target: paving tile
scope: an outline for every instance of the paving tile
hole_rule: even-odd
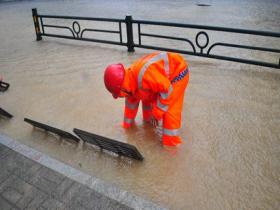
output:
[[[10,150],[7,146],[6,148],[5,146],[0,144],[0,158],[2,158],[8,155],[8,153],[9,155],[11,151],[12,153],[11,148]]]
[[[7,189],[12,188],[15,190],[17,190],[19,194],[23,194],[23,189],[19,189],[22,187],[23,183],[18,183],[21,181],[14,175],[12,175],[8,177],[5,181],[1,183],[0,188],[0,194],[2,195]]]
[[[41,205],[48,196],[45,194],[37,190],[32,192],[28,195],[23,198],[25,199],[19,200],[21,201],[17,203],[17,206],[22,207],[24,207],[26,209],[36,209],[41,206]]]
[[[47,209],[41,206],[36,209],[37,210],[45,210]]]
[[[73,180],[66,178],[57,186],[56,190],[51,193],[51,196],[56,199],[60,201],[64,201],[65,200],[64,197],[66,196],[64,196],[68,191],[74,184],[75,182]]]
[[[29,180],[28,182],[35,186],[42,191],[46,193],[51,194],[56,191],[59,186],[63,181],[65,178],[64,176],[52,170],[45,167],[41,167]]]
[[[123,209],[121,210],[129,209],[131,209],[126,206],[121,204],[116,201],[105,196],[93,190],[86,186],[81,184],[75,183],[68,191],[65,195],[65,203],[67,203],[67,208],[69,207],[70,208],[80,206],[84,209]]]
[[[12,204],[11,206],[10,203],[0,196],[0,209],[3,210],[9,210],[12,208]]]
[[[0,185],[0,192],[1,196],[19,208],[26,208],[30,206],[31,208],[35,208],[39,206],[47,197],[47,195],[39,190],[34,186],[24,181],[17,176],[12,174],[9,178]]]
[[[81,210],[104,209],[125,210],[130,208],[92,189],[87,186],[74,181],[59,173],[37,163],[10,149],[0,146],[0,156],[2,153],[2,158],[0,158],[1,171],[0,174],[0,210],[17,209],[38,209],[42,210],[51,209],[77,209]],[[118,192],[117,190],[112,190],[112,188],[108,188],[107,184],[99,185],[99,189],[104,189],[104,193],[114,194]]]
[[[17,190],[10,187],[8,187],[2,192],[2,196],[12,203],[16,203],[19,199],[20,200],[23,195],[24,194],[19,193]]]
[[[64,200],[62,201],[67,204],[68,202],[69,204],[71,200],[75,199],[75,197],[78,193],[78,190],[80,186],[80,184],[76,182],[73,183],[75,184],[72,184],[70,188],[68,188],[60,198],[60,200]]]
[[[36,182],[41,179],[45,179],[58,185],[59,184],[63,181],[64,177],[63,175],[56,172],[48,168],[43,166],[37,171],[32,180],[30,180],[32,184],[33,183]]]
[[[13,151],[12,153],[5,157],[0,159],[0,163],[1,167],[5,168],[5,171],[10,172],[18,176],[23,179],[23,180],[28,181],[29,178],[33,176],[36,171],[41,168],[41,165],[36,163],[33,161]]]
[[[50,198],[46,200],[45,200],[41,206],[42,207],[44,208],[42,209],[54,210],[52,209],[57,209],[62,210],[60,209],[65,209],[65,207],[63,203],[55,199],[51,198]]]
[[[0,180],[0,186],[2,182],[3,183],[8,177],[12,175],[12,173],[7,170],[6,167],[1,165]]]
[[[72,203],[67,203],[66,205],[66,209],[69,210],[78,210],[76,209],[81,210],[91,210],[93,209],[89,209],[85,207],[79,203],[77,201],[76,203],[70,202]]]

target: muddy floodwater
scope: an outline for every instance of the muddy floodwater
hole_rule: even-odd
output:
[[[258,1],[192,1],[188,0],[172,1],[159,0],[149,1],[112,1],[95,1],[0,1],[0,73],[11,86],[7,92],[0,94],[0,107],[15,115],[10,121],[0,117],[0,133],[10,136],[18,141],[96,177],[117,185],[121,188],[169,209],[279,209],[280,203],[280,70],[276,69],[216,60],[185,56],[190,65],[191,77],[185,97],[180,134],[185,143],[177,148],[162,148],[160,141],[160,129],[154,129],[142,123],[141,112],[137,116],[135,127],[126,131],[120,126],[123,117],[124,99],[114,100],[103,86],[103,69],[110,63],[122,62],[127,66],[141,56],[152,51],[143,49],[136,49],[135,53],[128,53],[126,47],[50,38],[44,38],[39,42],[35,42],[35,34],[30,9],[36,7],[39,13],[63,15],[122,18],[129,14],[136,19],[157,20],[184,23],[189,23],[280,32],[280,4],[278,0]],[[23,121],[26,117],[71,132],[73,128],[77,128],[131,144],[136,146],[145,158],[144,162],[129,160],[102,153],[87,145],[71,143],[36,129]],[[264,46],[280,48],[279,40],[267,38],[262,39],[245,37],[251,44],[255,41]],[[278,63],[279,55],[268,54],[261,58]],[[240,56],[264,56],[247,52],[240,52]],[[198,2],[211,3],[210,7],[197,7]],[[211,38],[220,38],[213,34]],[[176,35],[183,35],[179,31]]]

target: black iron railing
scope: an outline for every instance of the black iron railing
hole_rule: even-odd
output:
[[[37,40],[41,40],[43,36],[62,38],[111,44],[125,46],[127,47],[129,52],[134,52],[134,47],[175,52],[197,56],[244,63],[280,69],[280,59],[278,54],[280,54],[280,49],[275,48],[275,46],[271,47],[254,46],[246,44],[237,44],[225,42],[215,42],[210,45],[208,31],[215,32],[223,32],[231,34],[250,35],[255,36],[253,37],[272,38],[277,39],[277,43],[279,43],[280,33],[275,32],[240,29],[219,27],[187,24],[174,23],[139,20],[135,20],[130,16],[128,16],[124,19],[100,18],[66,16],[42,15],[38,14],[36,9],[32,9],[34,23]],[[277,54],[277,58],[276,62],[267,62],[260,59],[257,60],[252,58],[240,58],[233,56],[227,56],[213,53],[213,49],[218,47],[221,47],[233,49],[243,49],[252,51],[275,53]],[[174,28],[173,30],[181,28],[186,29],[197,30],[194,42],[190,38],[169,36],[156,33],[146,33],[142,31],[142,26],[170,27]],[[143,43],[143,38],[147,38],[147,37],[159,39],[182,41],[188,44],[190,50],[180,49],[179,48],[175,49],[161,46]],[[82,20],[104,22],[110,22],[118,25],[117,26],[118,30],[110,30],[86,28],[81,30],[78,20]],[[117,34],[119,38],[119,41],[113,41],[110,39],[104,39],[88,38],[83,35],[89,32],[99,32],[104,33]],[[71,27],[58,25],[45,24],[44,19],[66,19],[73,20]],[[52,28],[63,29],[69,31],[69,35],[63,35],[46,33],[45,28]],[[132,33],[137,30],[138,42],[133,41],[135,37]],[[124,24],[126,33],[122,33],[122,24]],[[126,41],[122,41],[124,37]],[[204,43],[200,41],[204,39]],[[132,27],[137,26],[136,28]]]
[[[42,36],[53,37],[78,40],[97,42],[111,44],[127,46],[127,44],[123,42],[122,37],[121,23],[125,23],[125,20],[118,19],[102,18],[80,17],[61,16],[47,15],[40,15],[38,14],[36,9],[32,9],[34,23],[37,40],[38,41],[42,39]],[[81,29],[79,22],[77,20],[97,21],[108,22],[112,22],[118,24],[119,30],[104,30],[87,28]],[[119,34],[119,42],[115,41],[89,38],[84,37],[85,32],[97,32],[110,33]],[[46,24],[43,21],[47,19],[65,19],[74,20],[72,24],[72,26],[73,27],[56,25]],[[69,35],[65,35],[53,34],[45,32],[46,27],[47,28],[52,28],[63,29],[69,31]]]

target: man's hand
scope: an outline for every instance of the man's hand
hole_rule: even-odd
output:
[[[154,126],[152,127],[157,127],[159,124],[158,120],[153,116],[151,116],[150,123]]]

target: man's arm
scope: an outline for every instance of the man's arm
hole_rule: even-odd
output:
[[[165,112],[169,109],[169,105],[173,99],[172,95],[173,89],[172,85],[168,78],[157,71],[156,69],[150,68],[145,74],[145,78],[143,78],[143,82],[148,84],[152,91],[157,94],[157,99],[153,107],[152,112],[153,115],[156,120],[160,120]]]
[[[128,128],[131,127],[134,122],[134,120],[136,116],[138,109],[140,100],[133,97],[126,97],[125,100],[124,118],[123,122],[123,126],[124,128]]]

